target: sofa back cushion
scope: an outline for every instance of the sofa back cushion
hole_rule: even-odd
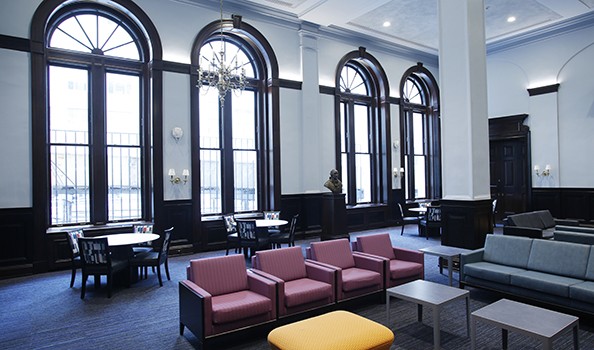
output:
[[[523,237],[488,234],[486,237],[483,260],[489,262],[521,268],[526,268],[531,247],[533,243],[533,239]]]
[[[283,249],[265,250],[256,252],[256,258],[258,261],[258,269],[273,275],[285,281],[289,281],[307,277],[304,259],[301,247],[297,246],[298,247],[281,248]]]
[[[384,257],[391,260],[395,259],[394,251],[392,245],[389,234],[387,233],[383,233],[357,237],[357,249],[362,252],[375,255]]]
[[[192,260],[190,262],[189,279],[202,288],[214,296],[231,293],[243,290],[248,289],[248,283],[246,266],[243,254],[242,254]]]
[[[551,228],[555,227],[556,224],[554,219],[552,215],[549,210],[542,210],[538,211],[533,212],[539,216],[544,226],[544,228]]]
[[[311,255],[312,259],[344,269],[355,267],[355,263],[350,246],[349,239],[337,239],[335,240],[331,240],[319,242],[311,242]]]
[[[528,263],[528,269],[538,271],[564,276],[578,278],[585,278],[586,270],[591,247],[587,245],[572,243],[537,239],[533,242]]]
[[[521,227],[528,227],[533,228],[544,229],[545,227],[539,215],[531,212],[516,214],[508,216],[508,221],[511,225]]]

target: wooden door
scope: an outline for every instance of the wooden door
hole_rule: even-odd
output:
[[[528,207],[528,168],[527,143],[525,138],[519,139],[490,140],[490,164],[491,194],[493,199],[497,199],[497,204],[495,218],[496,222],[499,222],[508,215],[515,213],[525,212]]]

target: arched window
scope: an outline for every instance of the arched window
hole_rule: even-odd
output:
[[[44,68],[35,71],[44,72],[44,78],[33,80],[38,82],[47,81],[41,92],[34,84],[34,92],[45,96],[45,113],[34,114],[35,124],[44,126],[45,130],[34,129],[34,148],[44,147],[48,162],[37,166],[35,175],[45,179],[47,195],[33,199],[46,198],[48,226],[91,224],[147,219],[151,219],[150,169],[151,165],[150,151],[149,76],[148,62],[151,58],[151,46],[143,28],[120,8],[111,7],[85,2],[73,2],[52,12],[40,6],[39,14],[51,13],[45,22],[43,37],[45,48]]]
[[[198,126],[198,144],[192,151],[198,150],[200,181],[200,215],[219,215],[225,213],[240,213],[260,211],[274,207],[275,199],[280,197],[279,189],[271,185],[277,181],[278,170],[277,150],[272,149],[273,143],[278,141],[278,134],[272,130],[278,127],[276,105],[271,103],[279,98],[277,88],[272,88],[270,78],[275,70],[276,62],[271,52],[260,48],[269,46],[257,32],[235,16],[233,20],[224,21],[222,32],[220,22],[214,22],[200,33],[195,44],[193,63],[211,77],[210,84],[204,73],[194,81],[192,98],[198,113],[194,114],[192,124]],[[220,56],[221,51],[224,55],[225,67],[229,68],[232,80],[242,77],[241,89],[234,89],[221,93],[217,86],[219,76],[215,73],[221,61]],[[198,78],[203,82],[196,87]],[[234,24],[236,29],[230,30]]]
[[[401,101],[401,126],[402,136],[405,141],[403,150],[405,173],[405,199],[410,200],[441,198],[440,133],[438,95],[437,85],[434,78],[428,70],[420,64],[406,71],[400,83]]]
[[[337,139],[337,150],[339,167],[347,204],[351,205],[387,202],[387,181],[386,144],[385,140],[387,127],[386,120],[387,112],[381,98],[387,96],[387,88],[385,84],[385,75],[376,60],[362,49],[346,55],[338,66],[336,79],[337,91],[337,118],[335,122],[339,125]]]

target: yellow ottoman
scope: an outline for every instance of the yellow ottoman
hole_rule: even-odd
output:
[[[329,350],[333,349],[340,350],[388,350],[393,342],[394,334],[390,329],[376,322],[346,311],[336,311],[282,326],[271,331],[268,336],[268,342],[272,349],[287,350]]]

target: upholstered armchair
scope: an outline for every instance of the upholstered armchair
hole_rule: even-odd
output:
[[[335,270],[311,262],[304,259],[301,247],[289,247],[272,250],[258,251],[252,258],[252,271],[276,282],[278,286],[278,316],[280,317],[305,311],[335,303]]]
[[[310,248],[307,253],[308,257],[320,264],[335,269],[337,272],[336,284],[337,296],[337,302],[355,297],[376,292],[382,290],[384,282],[384,260],[366,255],[362,254],[353,253],[348,239],[331,240],[311,243]]]
[[[382,234],[378,234],[358,236],[353,248],[360,252],[386,260],[384,275],[384,279],[385,288],[389,288],[418,279],[424,279],[424,254],[420,252],[392,246],[389,234],[386,233]]]
[[[191,260],[187,270],[187,279],[179,282],[180,335],[183,335],[184,327],[188,328],[199,340],[203,345],[208,339],[220,334],[247,327],[262,324],[276,319],[276,284],[272,281],[247,270],[243,255],[238,254],[210,258]]]

